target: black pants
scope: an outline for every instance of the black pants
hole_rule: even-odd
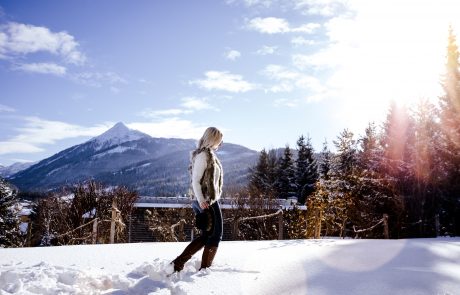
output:
[[[211,209],[213,214],[213,226],[210,232],[206,245],[210,246],[214,246],[217,247],[222,239],[223,233],[223,223],[222,214],[219,203],[215,202],[211,205]]]
[[[223,224],[222,213],[218,202],[214,202],[209,208],[211,212],[212,220],[212,226],[210,231],[202,231],[202,234],[195,239],[201,239],[205,245],[210,246],[218,247],[219,244],[222,239],[223,231]],[[193,208],[196,215],[198,208]]]

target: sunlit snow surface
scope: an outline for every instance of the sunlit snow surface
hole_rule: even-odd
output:
[[[342,240],[338,239],[241,242],[222,242],[212,267],[205,271],[198,271],[201,259],[201,251],[186,264],[184,271],[178,275],[166,276],[171,267],[169,263],[186,247],[187,243],[155,243],[50,247],[38,248],[0,249],[0,294],[285,294],[356,294],[390,294],[413,295],[418,294],[449,295],[460,294],[460,238],[443,238],[437,239],[389,240]]]

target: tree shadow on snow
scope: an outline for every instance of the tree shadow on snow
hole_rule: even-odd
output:
[[[459,294],[460,286],[460,269],[458,265],[460,258],[460,244],[439,240],[426,241],[414,239],[410,240],[360,240],[356,243],[342,245],[325,256],[309,262],[305,267],[307,289],[309,294],[337,294],[338,289],[342,295],[354,294],[364,294],[368,295],[379,294],[405,295],[410,294],[444,294],[448,295]],[[388,245],[382,245],[378,243],[385,243]]]

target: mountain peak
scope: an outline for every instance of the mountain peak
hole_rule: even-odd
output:
[[[130,129],[123,122],[119,122],[105,132],[91,140],[97,142],[101,146],[105,146],[119,144],[124,142],[136,140],[140,139],[144,137],[149,137],[148,135],[139,131]]]
[[[125,130],[130,130],[124,123],[120,121],[120,122],[117,123],[111,128],[108,130],[112,129]]]

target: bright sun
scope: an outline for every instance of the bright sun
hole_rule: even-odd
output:
[[[390,101],[412,106],[422,97],[435,101],[442,92],[440,83],[444,68],[449,24],[453,26],[455,33],[460,34],[460,25],[458,15],[460,3],[456,1],[440,0],[403,1],[390,0],[388,1],[353,1],[356,12],[352,17],[340,18],[331,22],[329,27],[332,44],[329,50],[341,59],[329,82],[342,98],[343,106],[339,111],[352,130],[356,128],[362,129],[370,121],[381,121],[386,115]]]

